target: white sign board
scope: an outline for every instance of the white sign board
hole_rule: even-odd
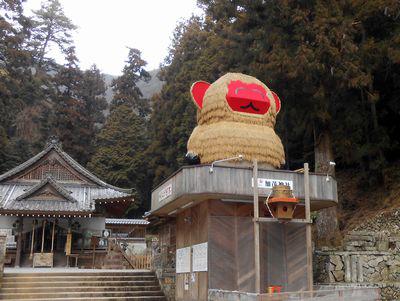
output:
[[[207,271],[208,269],[208,256],[207,258],[208,250],[208,246],[207,242],[195,245],[192,246],[192,256],[193,272]]]
[[[5,236],[6,236],[6,245],[8,248],[12,248],[16,247],[15,237],[16,236],[12,235],[12,229],[0,229],[0,235]]]
[[[158,201],[161,202],[167,198],[172,195],[172,184],[170,184],[168,185],[159,192],[158,197]]]
[[[189,273],[190,271],[191,257],[191,248],[189,247],[185,247],[187,248],[181,248],[176,250],[176,273]]]
[[[258,186],[259,188],[268,189],[273,189],[271,188],[277,185],[283,185],[290,186],[290,189],[294,190],[293,189],[293,181],[289,180],[273,179],[262,178],[258,178]],[[252,187],[254,186],[253,181],[253,177],[252,180]]]

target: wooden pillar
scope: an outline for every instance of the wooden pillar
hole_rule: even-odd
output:
[[[44,238],[45,232],[46,220],[43,220],[42,225],[42,234],[41,249],[41,253],[43,253],[44,249]]]
[[[306,229],[306,235],[307,257],[307,277],[308,290],[311,291],[313,290],[313,282],[312,259],[312,232],[310,200],[310,192],[309,171],[309,167],[308,163],[304,163],[304,181],[305,203],[305,219],[307,220]]]
[[[54,243],[55,227],[55,221],[54,219],[52,229],[52,233],[51,248],[51,253],[53,253],[54,247]]]
[[[19,222],[18,229],[17,247],[16,253],[15,266],[16,267],[20,267],[21,260],[22,242],[23,221],[23,218],[19,216],[18,221]]]
[[[261,292],[260,287],[260,234],[259,213],[259,208],[258,185],[258,164],[257,160],[253,160],[253,190],[254,212],[254,239],[255,261],[255,292],[259,294]]]
[[[28,257],[31,259],[33,258],[34,248],[35,232],[36,228],[35,230],[36,221],[34,218],[32,226],[31,244],[30,256]]]

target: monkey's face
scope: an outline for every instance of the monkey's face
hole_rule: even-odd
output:
[[[253,77],[241,74],[228,73],[212,84],[202,81],[197,82],[192,85],[191,91],[192,97],[200,111],[200,115],[199,123],[211,123],[219,121],[232,121],[263,125],[273,126],[277,112],[279,112],[281,105],[279,97],[264,84]]]
[[[267,95],[266,91],[261,85],[255,84],[250,84],[244,83],[239,80],[231,81],[228,85],[228,91],[226,95],[226,99],[230,108],[234,111],[247,113],[264,115],[270,107],[270,100]]]

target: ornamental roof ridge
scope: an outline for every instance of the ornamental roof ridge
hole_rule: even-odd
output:
[[[69,201],[73,202],[77,202],[78,201],[71,196],[71,192],[67,190],[59,184],[50,176],[47,177],[47,178],[43,180],[39,183],[35,185],[24,193],[16,198],[15,201],[20,201],[26,199],[26,198],[34,193],[47,184],[51,185],[58,192]]]
[[[29,167],[38,161],[42,158],[52,150],[54,150],[67,162],[71,165],[71,167],[91,180],[95,183],[103,187],[109,188],[114,190],[128,194],[133,194],[134,189],[125,189],[114,186],[103,181],[81,165],[74,159],[68,154],[61,149],[61,144],[56,136],[52,136],[47,143],[46,148],[31,158],[10,170],[0,175],[0,183],[12,176],[20,172]]]

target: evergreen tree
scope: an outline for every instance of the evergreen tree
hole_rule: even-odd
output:
[[[162,67],[160,78],[166,82],[160,94],[153,98],[153,109],[150,120],[151,144],[148,150],[153,181],[153,185],[156,185],[185,163],[186,145],[192,131],[196,124],[196,108],[192,103],[189,91],[192,83],[199,79],[212,82],[224,73],[225,69],[220,58],[225,53],[219,48],[221,39],[216,36],[211,27],[206,27],[200,18],[193,16],[190,20],[180,23],[175,30],[169,53]]]
[[[105,125],[97,136],[96,141],[96,150],[88,166],[90,170],[94,172],[103,179],[108,182],[121,187],[133,188],[136,190],[135,201],[135,206],[141,205],[146,199],[148,191],[146,173],[146,160],[143,153],[147,146],[148,140],[146,128],[146,123],[143,117],[139,116],[128,104],[121,104],[114,107],[107,119]]]
[[[277,130],[285,146],[287,167],[294,169],[300,167],[305,160],[314,164],[316,171],[326,172],[329,161],[336,160],[338,168],[357,166],[370,182],[383,180],[388,158],[398,158],[399,140],[394,134],[398,132],[399,123],[393,121],[399,118],[395,91],[399,91],[399,83],[394,81],[399,78],[399,35],[400,25],[397,19],[400,9],[400,3],[383,1],[330,1],[318,0],[302,2],[294,1],[245,1],[201,0],[197,1],[206,13],[203,21],[189,22],[178,28],[162,73],[166,82],[160,96],[156,99],[151,121],[152,142],[149,151],[154,155],[151,164],[156,185],[184,162],[180,159],[186,150],[186,140],[194,125],[194,111],[191,107],[188,92],[191,82],[201,79],[212,82],[222,73],[229,71],[238,71],[256,76],[279,94],[283,103],[282,110],[278,117]],[[336,220],[332,211],[325,220]],[[206,69],[207,75],[201,75]],[[191,35],[192,28],[196,34]],[[331,228],[337,227],[334,222]]]
[[[126,104],[132,107],[142,117],[146,116],[150,111],[150,107],[147,99],[143,99],[141,91],[136,85],[139,80],[143,80],[147,81],[150,80],[150,74],[143,68],[147,64],[141,57],[141,53],[139,50],[132,48],[128,48],[129,50],[128,57],[121,76],[114,80],[113,80],[112,84],[114,95],[112,102],[112,106],[116,106],[122,104]]]
[[[134,188],[136,192],[135,197],[136,202],[134,208],[141,207],[135,214],[142,214],[148,206],[147,202],[151,187],[147,174],[147,164],[146,157],[144,153],[149,143],[147,124],[145,117],[149,111],[149,107],[148,100],[142,99],[142,95],[140,90],[135,84],[141,79],[149,79],[149,74],[144,68],[146,62],[140,58],[140,50],[130,48],[127,61],[121,76],[114,80],[112,85],[114,93],[109,115],[104,126],[96,137],[96,141],[95,152],[88,166],[92,170],[105,180],[115,185],[126,187]]]
[[[93,65],[90,69],[83,72],[81,80],[79,86],[79,95],[85,103],[84,115],[85,114],[90,122],[91,123],[87,125],[91,128],[92,133],[96,133],[96,127],[103,124],[105,120],[104,113],[103,111],[107,108],[107,103],[105,97],[106,87],[105,83],[104,78],[97,66]]]
[[[8,145],[9,143],[8,138],[5,131],[3,127],[0,126],[0,174],[8,170],[8,155],[9,157],[8,149]]]
[[[76,26],[72,24],[71,20],[67,17],[65,15],[62,7],[58,0],[48,0],[44,2],[39,10],[34,11],[34,29],[32,33],[32,38],[31,45],[33,48],[33,52],[39,69],[43,68],[43,63],[47,60],[46,55],[51,44],[55,44],[62,52],[68,54],[68,48],[72,43],[71,32],[76,29]]]
[[[64,149],[74,157],[78,159],[81,164],[85,165],[89,160],[94,151],[94,139],[99,127],[104,121],[103,111],[106,107],[106,102],[104,98],[105,88],[104,80],[98,69],[94,66],[89,70],[82,72],[78,66],[78,60],[75,54],[73,46],[67,50],[67,62],[59,71],[55,77],[55,82],[57,89],[57,93],[55,97],[56,102],[54,106],[54,112],[51,130],[58,136],[63,144]]]

